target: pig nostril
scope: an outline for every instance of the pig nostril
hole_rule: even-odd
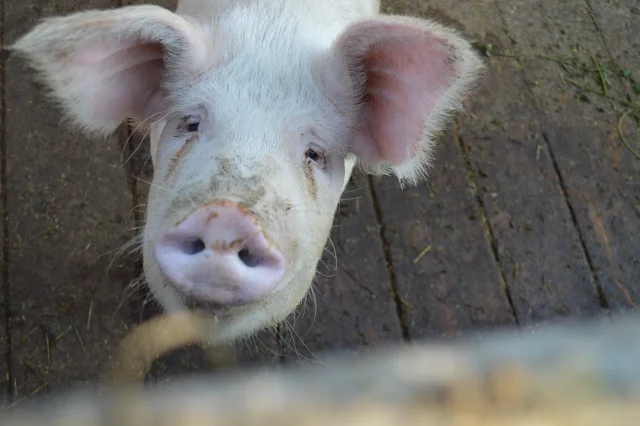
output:
[[[260,264],[260,260],[257,256],[250,252],[247,248],[244,248],[238,252],[238,255],[240,259],[246,266],[251,267],[255,267],[259,265]]]
[[[191,255],[197,254],[205,250],[206,247],[204,242],[200,239],[190,239],[183,242],[183,249],[184,253]]]

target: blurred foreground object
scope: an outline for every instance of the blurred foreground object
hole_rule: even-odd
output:
[[[440,425],[543,426],[640,425],[640,316],[634,315],[593,320],[582,323],[547,326],[534,332],[519,330],[496,332],[479,341],[462,340],[456,343],[394,347],[370,355],[334,357],[321,365],[261,372],[253,372],[187,381],[168,386],[128,387],[104,392],[82,389],[75,393],[57,396],[55,401],[28,403],[0,416],[0,424],[7,426],[72,426],[119,426],[300,425]]]
[[[161,315],[151,319],[138,326],[121,341],[117,350],[107,366],[102,380],[103,384],[110,387],[118,387],[134,385],[142,382],[153,361],[169,351],[195,343],[200,344],[210,334],[215,334],[217,321],[207,322],[207,316],[194,311],[185,311],[171,315]]]

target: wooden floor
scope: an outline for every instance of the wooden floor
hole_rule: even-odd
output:
[[[327,253],[314,286],[314,294],[294,317],[275,332],[265,332],[237,351],[240,363],[320,362],[324,351],[334,349],[361,350],[400,340],[427,340],[472,335],[497,326],[526,327],[558,317],[581,317],[634,308],[640,301],[640,161],[623,144],[618,130],[619,118],[628,109],[640,116],[640,11],[636,0],[393,0],[385,2],[384,11],[437,18],[471,37],[489,65],[487,76],[464,116],[459,116],[440,141],[436,165],[427,184],[401,191],[396,181],[355,176],[340,207],[332,237],[337,259]],[[115,345],[134,326],[157,311],[143,290],[129,291],[141,267],[133,256],[113,256],[142,222],[150,167],[140,152],[123,165],[141,141],[128,140],[126,129],[106,141],[87,141],[60,124],[60,113],[48,102],[22,61],[5,55],[0,63],[2,185],[0,329],[0,400],[14,402],[96,378]],[[0,0],[2,37],[7,45],[28,30],[40,18],[94,7],[115,7],[132,1],[108,0]],[[155,364],[152,377],[161,378],[180,372],[210,371],[212,363],[207,353],[193,348],[170,355]],[[630,144],[640,151],[640,132],[632,113],[619,125]]]

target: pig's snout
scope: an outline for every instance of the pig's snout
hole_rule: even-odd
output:
[[[285,260],[281,252],[269,242],[254,216],[236,203],[228,201],[210,204],[197,210],[159,239],[156,248],[157,259],[164,274],[178,290],[186,296],[204,302],[211,302],[223,305],[245,304],[255,302],[265,296],[279,284],[284,274]]]

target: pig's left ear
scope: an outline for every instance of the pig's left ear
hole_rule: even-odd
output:
[[[403,182],[414,183],[425,175],[432,154],[433,136],[443,125],[447,115],[460,107],[466,94],[476,80],[483,65],[468,43],[452,31],[432,22],[408,17],[384,16],[378,18],[358,22],[348,27],[334,45],[331,58],[324,74],[325,85],[329,90],[336,106],[347,115],[355,127],[355,134],[350,151],[357,156],[365,170],[374,174],[395,173]]]
[[[210,40],[207,36],[208,29],[158,6],[145,5],[106,10],[90,10],[61,17],[47,18],[9,48],[25,57],[38,72],[45,87],[49,89],[53,99],[59,101],[67,115],[73,122],[88,133],[108,134],[126,119],[131,118],[141,121],[156,119],[167,109],[168,94],[178,93],[211,65]]]

